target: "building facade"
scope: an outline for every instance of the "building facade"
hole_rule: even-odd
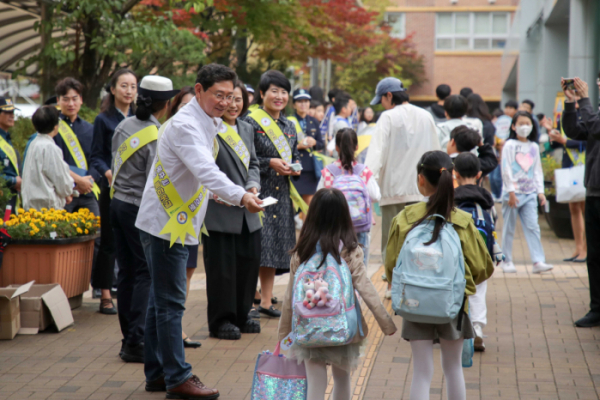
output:
[[[458,93],[462,87],[470,87],[492,105],[500,103],[503,85],[502,76],[502,59],[508,40],[511,25],[520,0],[391,0],[386,10],[386,19],[392,28],[392,34],[401,37],[411,36],[419,54],[424,56],[425,77],[427,81],[420,85],[410,88],[411,101],[420,104],[426,104],[436,101],[435,88],[440,84],[449,84],[453,93]]]
[[[509,41],[502,62],[502,92],[503,100],[514,99],[519,100],[530,99],[536,103],[535,112],[541,112],[551,116],[555,107],[557,95],[561,93],[560,78],[580,77],[589,84],[590,97],[595,105],[598,98],[598,88],[596,84],[600,69],[600,2],[596,0],[522,0],[509,35]]]

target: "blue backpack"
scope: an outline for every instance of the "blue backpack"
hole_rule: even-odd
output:
[[[445,222],[436,241],[427,246],[423,245],[431,240],[436,218],[444,218],[439,215],[435,214],[412,229],[407,235],[393,272],[392,287],[392,307],[396,313],[411,322],[434,324],[443,324],[451,322],[457,317],[462,310],[464,304],[466,284],[464,258],[459,237],[451,223]]]
[[[472,216],[475,225],[486,244],[489,254],[493,259],[495,239],[494,232],[495,230],[493,221],[489,213],[483,210],[481,206],[477,203],[468,201],[461,203],[458,208],[468,213]]]

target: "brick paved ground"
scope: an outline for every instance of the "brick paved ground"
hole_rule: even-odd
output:
[[[527,250],[520,234],[516,236],[515,257],[519,273],[505,277],[499,269],[490,282],[488,290],[489,322],[485,330],[487,351],[476,355],[473,367],[465,370],[469,399],[599,399],[596,385],[600,385],[600,329],[574,329],[572,320],[585,314],[589,298],[585,265],[565,264],[559,261],[571,252],[572,241],[557,240],[543,222],[543,238],[548,260],[556,265],[554,272],[540,276],[530,275]],[[43,333],[33,336],[17,336],[13,341],[0,341],[0,399],[163,399],[165,394],[147,394],[143,389],[143,367],[139,364],[125,364],[118,357],[120,334],[117,317],[97,314],[98,301],[87,297],[82,307],[74,311],[75,325],[60,333]],[[185,355],[197,374],[210,386],[219,387],[222,399],[248,399],[256,356],[261,350],[273,349],[276,340],[277,320],[261,319],[262,331],[261,335],[244,335],[240,341],[232,342],[209,339],[206,322],[205,284],[201,267],[195,275],[184,321],[184,330],[195,339],[202,340],[203,346],[199,349],[188,350]],[[369,345],[366,356],[353,377],[354,399],[408,399],[412,371],[410,346],[397,335],[384,338],[378,328],[370,329]],[[377,288],[383,294],[386,285],[380,279],[380,233],[378,224],[373,233],[370,273]],[[432,399],[446,399],[438,349],[436,351],[436,369],[431,391]],[[287,277],[277,279],[275,295],[282,297]],[[373,318],[368,314],[368,321],[372,326]],[[401,319],[396,317],[397,326],[401,326]]]

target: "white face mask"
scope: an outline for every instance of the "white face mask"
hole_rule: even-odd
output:
[[[531,132],[533,128],[533,126],[531,125],[521,125],[516,127],[516,133],[519,137],[526,138],[528,137]]]

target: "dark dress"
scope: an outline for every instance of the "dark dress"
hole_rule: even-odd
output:
[[[319,179],[316,178],[313,159],[312,155],[306,150],[299,150],[300,160],[303,168],[299,180],[294,182],[294,183],[300,195],[311,195],[315,194],[318,185]],[[312,149],[318,151],[323,150],[325,146],[320,133],[319,123],[315,118],[308,115],[302,120],[297,114],[293,115],[297,118],[304,133],[305,137],[311,137],[315,139],[317,143]]]
[[[265,208],[261,241],[261,267],[277,268],[277,275],[289,272],[291,258],[289,251],[296,245],[295,224],[294,220],[295,212],[290,196],[289,176],[280,176],[269,166],[270,158],[281,158],[276,148],[260,126],[253,118],[247,116],[246,121],[252,125],[255,134],[254,138],[256,153],[260,163],[261,189],[261,198],[273,197],[277,199],[279,203]],[[300,159],[297,147],[297,141],[295,125],[281,114],[276,122],[286,138],[292,151],[292,163]]]

